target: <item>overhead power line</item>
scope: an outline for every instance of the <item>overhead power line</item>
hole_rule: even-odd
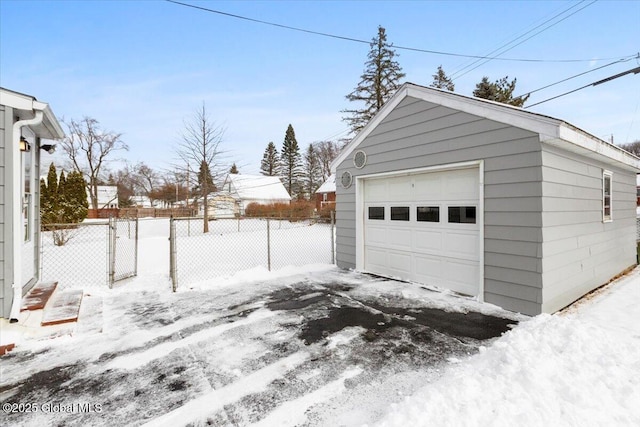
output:
[[[600,80],[583,86],[573,90],[564,93],[544,100],[524,107],[526,109],[567,95],[589,87],[596,86],[613,80],[628,74],[632,73],[636,74],[640,73],[640,66],[635,68],[634,68]]]
[[[627,62],[634,58],[630,58],[624,58],[590,70],[571,76],[551,84],[542,87],[523,94],[513,98],[521,98],[548,88],[559,84],[573,79],[587,74],[618,63]],[[636,58],[640,58],[640,53],[635,57]]]
[[[591,5],[595,3],[598,0],[595,0],[557,21],[550,24],[521,41],[516,44],[509,46],[511,44],[548,23],[584,2],[584,0],[581,2],[573,5],[559,13],[518,37],[488,54],[488,56],[500,51],[496,56],[497,57],[520,45],[534,37],[560,23]],[[496,58],[487,58],[485,59],[478,59],[467,66],[456,72],[451,76],[454,80],[465,75],[492,60]],[[501,50],[508,46],[505,50]],[[468,71],[461,72],[466,69]]]
[[[164,0],[170,3],[203,11],[205,12],[217,14],[233,18],[299,32],[337,39],[369,45],[372,41],[354,38],[300,28],[276,23],[243,16],[195,5],[190,4],[174,0]],[[395,49],[439,55],[478,59],[485,59],[518,62],[541,63],[560,63],[583,62],[593,62],[594,58],[586,59],[538,59],[516,58],[506,58],[477,55],[472,55],[450,52],[439,51],[402,46],[392,45]],[[600,58],[596,60],[608,60],[617,59],[617,56],[612,58]]]

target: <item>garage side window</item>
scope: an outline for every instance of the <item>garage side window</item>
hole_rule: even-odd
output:
[[[612,221],[612,172],[604,171],[603,174],[603,221],[608,222]]]
[[[409,207],[391,207],[391,220],[394,221],[409,221]]]
[[[476,224],[476,206],[449,206],[448,209],[448,223],[463,223]]]
[[[439,206],[433,207],[417,207],[417,221],[422,222],[440,222],[439,210]]]
[[[368,219],[373,220],[383,220],[385,219],[384,214],[384,207],[369,207],[368,210]]]

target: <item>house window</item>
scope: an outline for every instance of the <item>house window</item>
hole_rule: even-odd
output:
[[[439,206],[433,207],[417,207],[417,221],[422,222],[440,222],[439,215]]]
[[[368,219],[373,220],[383,220],[385,219],[384,214],[384,207],[369,207],[368,210]]]
[[[603,174],[603,221],[606,222],[612,221],[612,172],[604,171]]]
[[[409,221],[409,207],[391,207],[391,220],[394,221]]]
[[[32,222],[33,224],[32,209],[33,198],[32,191],[32,173],[33,155],[33,151],[21,152],[22,162],[23,196],[22,201],[22,210],[24,234],[24,241],[27,242],[31,240],[32,232]]]
[[[449,206],[448,209],[448,223],[463,223],[476,224],[476,206]]]

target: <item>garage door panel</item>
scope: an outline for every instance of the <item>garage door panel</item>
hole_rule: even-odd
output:
[[[416,231],[414,234],[414,247],[417,251],[422,252],[427,252],[442,251],[443,232],[434,230],[432,231]]]
[[[478,185],[471,185],[477,183],[477,169],[467,169],[469,170],[464,170],[445,172],[444,191],[443,199],[450,200],[478,200]]]
[[[387,182],[383,180],[372,180],[366,182],[364,192],[365,199],[369,202],[383,202],[387,200],[387,193],[388,195],[387,186]]]
[[[412,197],[412,179],[408,176],[403,177],[399,177],[395,178],[389,180],[388,185],[387,192],[388,190],[387,200],[392,201],[401,201],[410,200]]]
[[[447,231],[444,240],[444,251],[447,256],[454,257],[461,257],[465,259],[475,260],[477,257],[479,238],[478,234],[474,232],[466,232]]]
[[[432,174],[416,175],[414,179],[414,198],[417,200],[441,200],[443,196],[443,192],[442,188],[443,184],[443,178],[441,174]]]
[[[469,295],[477,295],[479,283],[480,265],[480,223],[462,221],[449,223],[449,207],[479,206],[479,193],[478,168],[444,171],[363,180],[365,215],[363,239],[364,247],[364,269],[371,272],[446,288]],[[385,207],[385,219],[368,220],[368,206]],[[417,207],[438,207],[440,215],[426,215],[424,208],[418,217]],[[393,221],[390,214],[393,207],[409,208],[409,216],[396,214]]]
[[[367,261],[368,269],[386,269],[388,264],[386,250],[382,249],[370,248],[370,247],[365,250],[365,254]]]
[[[388,230],[386,228],[379,226],[366,226],[367,245],[379,246],[384,247],[387,243],[387,234]]]
[[[443,277],[443,262],[441,258],[436,256],[415,255],[415,263],[414,270],[418,281],[423,283],[434,284]],[[423,277],[426,280],[418,280]]]
[[[411,253],[412,247],[412,230],[404,228],[401,229],[397,228],[393,228],[388,230],[388,234],[387,241],[389,247],[395,249],[404,250]]]
[[[393,274],[403,278],[411,274],[412,270],[412,257],[410,253],[404,252],[389,251],[388,254],[389,265],[389,269]]]

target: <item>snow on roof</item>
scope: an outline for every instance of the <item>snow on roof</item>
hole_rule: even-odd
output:
[[[291,198],[279,178],[275,176],[247,175],[234,174],[229,174],[225,182],[231,182],[239,197],[244,200],[249,199],[262,199],[285,200],[289,201]]]
[[[335,174],[331,174],[327,179],[316,191],[316,193],[324,193],[335,192],[336,190]]]

